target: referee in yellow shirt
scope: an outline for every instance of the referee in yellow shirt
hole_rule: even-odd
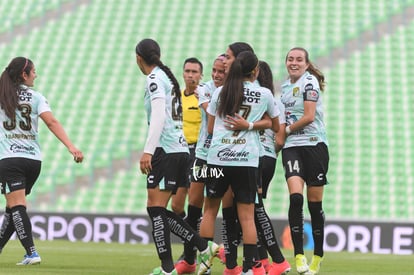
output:
[[[191,57],[184,60],[183,71],[183,78],[185,83],[185,87],[182,91],[181,101],[182,100],[183,129],[184,135],[189,146],[190,155],[188,167],[188,181],[185,188],[178,188],[172,199],[171,206],[174,212],[184,218],[186,215],[184,210],[187,192],[190,185],[190,178],[192,172],[191,169],[195,160],[195,149],[200,129],[201,121],[201,111],[198,105],[198,99],[196,96],[195,91],[202,77],[203,71],[203,65],[196,57]]]

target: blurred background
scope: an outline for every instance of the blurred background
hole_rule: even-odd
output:
[[[138,41],[148,37],[157,40],[161,47],[162,61],[171,68],[183,87],[182,68],[185,58],[198,57],[205,66],[203,81],[211,80],[211,66],[216,56],[224,52],[229,44],[240,40],[251,44],[259,58],[268,62],[273,69],[277,91],[287,75],[284,65],[285,56],[290,48],[300,46],[308,50],[312,61],[325,73],[327,87],[323,96],[331,160],[328,177],[330,183],[325,190],[324,206],[327,219],[401,221],[414,220],[413,162],[414,158],[414,79],[412,75],[414,62],[414,0],[257,0],[162,0],[154,1],[132,0],[15,0],[0,2],[0,66],[6,67],[13,57],[22,56],[30,58],[35,64],[38,76],[34,87],[48,99],[54,114],[60,121],[75,144],[84,152],[85,160],[83,164],[75,164],[64,146],[41,123],[40,134],[44,162],[41,175],[32,194],[28,198],[31,211],[48,212],[129,214],[146,212],[146,180],[139,172],[139,157],[145,141],[147,129],[143,101],[145,78],[136,66],[135,47]],[[288,195],[280,159],[266,204],[270,216],[286,218],[288,209]]]

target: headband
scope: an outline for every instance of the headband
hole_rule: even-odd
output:
[[[25,61],[26,59],[25,64],[23,68],[22,71],[22,74],[26,68],[28,64],[28,60],[26,57]]]

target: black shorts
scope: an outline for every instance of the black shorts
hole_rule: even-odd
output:
[[[188,176],[189,180],[188,178],[187,185],[183,187],[185,187],[189,188],[190,184],[192,181],[192,176],[195,163],[196,158],[195,155],[196,144],[189,144],[189,152],[190,154],[188,160],[187,172]]]
[[[25,189],[25,194],[27,195],[31,193],[31,190],[36,181],[39,176],[41,169],[41,161],[37,160],[30,159],[24,158],[7,158],[0,160],[0,173],[1,193],[6,194],[18,190]]]
[[[287,179],[292,176],[300,176],[305,181],[307,185],[318,186],[326,185],[328,183],[326,175],[327,175],[329,163],[329,154],[328,149],[325,143],[319,143],[315,146],[303,146],[286,148],[282,150],[282,160],[285,173],[285,178]]]
[[[268,189],[275,172],[276,163],[276,159],[272,157],[266,156],[264,156],[260,158],[259,165],[259,179],[260,177],[259,185],[259,189],[261,186],[262,190],[262,197],[266,199]]]
[[[150,189],[156,188],[158,185],[160,190],[168,190],[173,192],[174,195],[178,187],[188,186],[189,177],[188,176],[186,167],[187,167],[189,155],[188,153],[166,153],[161,147],[157,147],[152,158],[151,164],[152,168],[151,172],[147,176],[147,188]]]
[[[207,197],[212,198],[222,198],[230,185],[234,194],[235,201],[243,203],[255,203],[257,198],[258,168],[256,167],[240,167],[209,165],[208,166],[208,177],[206,181],[206,189]]]
[[[202,159],[196,158],[196,159],[193,164],[193,166],[191,170],[192,171],[191,178],[191,182],[204,183],[206,182],[208,171],[207,161]]]

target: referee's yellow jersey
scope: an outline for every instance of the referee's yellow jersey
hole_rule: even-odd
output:
[[[200,129],[201,121],[201,111],[198,105],[198,100],[194,94],[187,96],[184,93],[185,90],[182,90],[182,99],[183,121],[183,129],[184,135],[188,144],[194,144],[197,142]]]

